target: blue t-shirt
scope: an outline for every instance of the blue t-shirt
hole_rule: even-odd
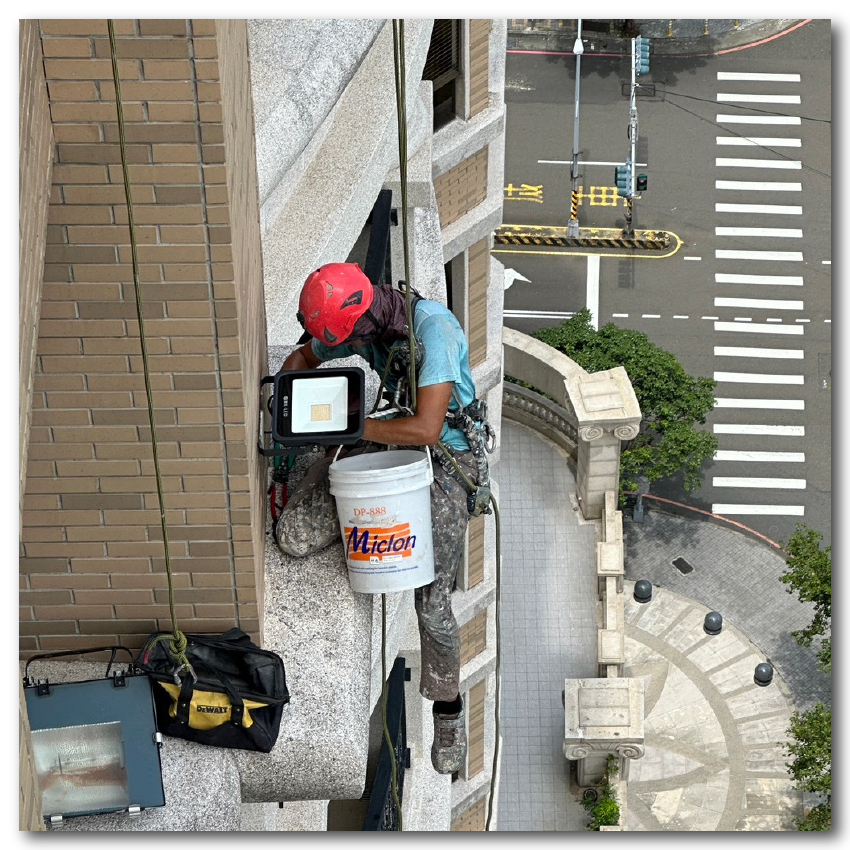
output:
[[[423,300],[416,303],[414,315],[414,333],[423,343],[425,354],[424,359],[417,371],[417,384],[419,388],[446,382],[454,382],[454,390],[449,405],[449,411],[459,410],[457,396],[460,400],[460,409],[469,404],[475,398],[475,389],[469,361],[466,337],[456,318],[444,305],[434,301]],[[344,358],[354,355],[362,356],[379,375],[383,375],[387,360],[386,349],[372,344],[346,344],[330,347],[313,338],[311,344],[314,355],[321,361]],[[465,451],[469,449],[469,443],[462,431],[450,427],[444,423],[440,436],[442,442],[454,449]],[[392,394],[397,387],[388,376],[386,386]]]

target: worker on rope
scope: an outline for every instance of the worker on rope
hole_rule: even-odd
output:
[[[298,319],[314,339],[293,351],[284,361],[281,370],[314,368],[329,360],[361,355],[382,378],[385,396],[396,404],[383,418],[365,418],[363,438],[347,455],[397,448],[438,447],[430,454],[434,478],[430,488],[435,579],[415,592],[415,607],[418,618],[422,659],[420,693],[433,704],[434,734],[431,756],[435,771],[448,775],[458,770],[465,761],[467,746],[463,700],[459,692],[460,634],[450,603],[470,513],[475,513],[467,484],[479,485],[482,466],[480,445],[474,453],[463,424],[475,444],[476,436],[468,426],[472,419],[463,411],[482,409],[483,403],[476,400],[465,335],[455,316],[443,304],[415,296],[413,323],[417,356],[415,412],[406,406],[400,392],[408,369],[392,369],[392,363],[410,355],[405,293],[389,286],[374,286],[356,264],[332,262],[309,275],[300,294]],[[277,522],[274,538],[282,551],[297,557],[314,553],[340,539],[338,517],[327,474],[336,452],[331,448],[325,458],[313,464],[290,497]]]

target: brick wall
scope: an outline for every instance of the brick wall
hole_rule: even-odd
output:
[[[488,149],[485,147],[434,179],[434,185],[439,217],[443,229],[483,201],[487,195],[487,163]]]
[[[490,254],[489,255],[489,237],[472,244],[468,250],[468,317],[469,359],[473,368],[487,360],[487,330],[489,270]]]
[[[491,23],[490,19],[474,19],[469,21],[469,76],[470,82],[469,103],[470,115],[474,116],[486,109],[489,105],[489,38]]]
[[[265,362],[259,236],[245,23],[179,20],[115,21],[147,340],[179,627],[185,631],[221,631],[236,624],[258,637],[265,519],[263,469],[256,459],[256,387]],[[55,151],[22,532],[21,653],[117,643],[136,647],[150,631],[171,626],[138,328],[106,20],[40,20]]]
[[[41,290],[52,160],[53,142],[37,22],[27,19],[19,24],[19,332],[19,500],[23,495],[29,434],[32,386],[41,298]]]
[[[19,322],[19,527],[23,524],[22,503],[27,463],[32,387],[41,297],[42,271],[44,255],[53,143],[37,22],[33,20],[20,20],[19,28]],[[19,678],[19,831],[44,831],[39,803],[40,797],[35,770],[29,726],[22,685]]]
[[[487,803],[486,795],[459,815],[452,821],[451,828],[452,831],[484,831],[486,827]]]
[[[484,580],[485,536],[485,515],[481,513],[478,517],[470,518],[468,525],[467,554],[468,568],[467,572],[468,576],[467,583],[470,589]]]

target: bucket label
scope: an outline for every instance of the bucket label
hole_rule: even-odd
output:
[[[396,561],[413,556],[416,543],[416,535],[410,534],[410,523],[403,523],[387,528],[374,527],[362,528],[355,526],[345,526],[346,554],[349,561],[360,561],[374,564],[384,561]]]

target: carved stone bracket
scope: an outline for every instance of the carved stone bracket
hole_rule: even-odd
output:
[[[645,753],[645,745],[634,743],[617,744],[612,742],[598,742],[596,743],[570,744],[565,743],[563,749],[565,757],[569,760],[580,760],[592,755],[615,755],[634,760],[642,757]]]

